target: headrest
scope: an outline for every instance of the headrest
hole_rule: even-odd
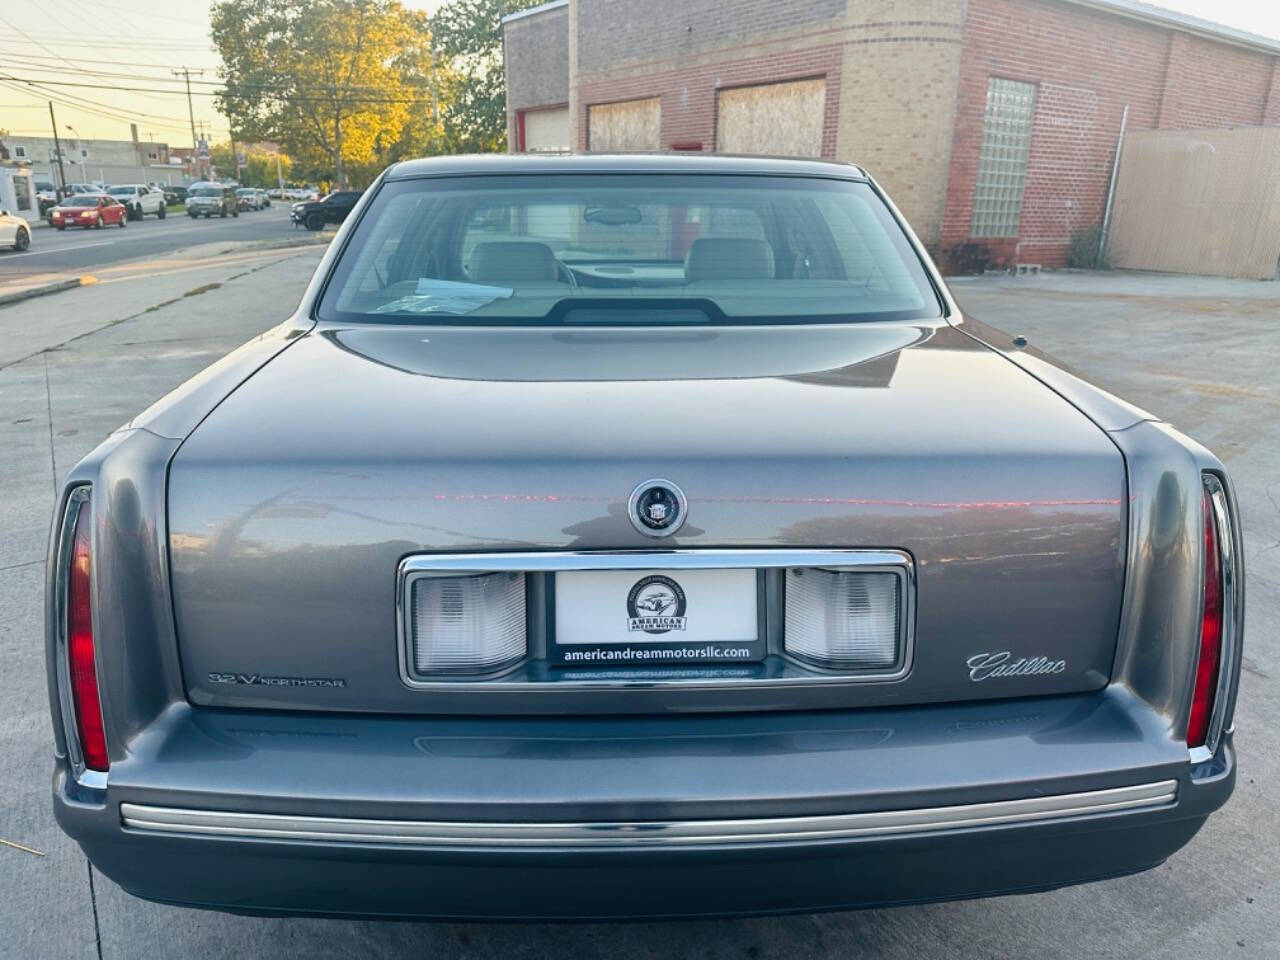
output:
[[[477,244],[472,255],[469,279],[474,282],[493,281],[554,281],[558,279],[558,268],[553,251],[547,244],[534,241],[487,241]]]
[[[774,279],[774,257],[771,245],[765,241],[751,238],[712,238],[697,238],[691,246],[685,260],[685,282],[707,280]]]

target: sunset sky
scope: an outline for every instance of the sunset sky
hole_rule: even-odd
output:
[[[57,4],[0,4],[0,128],[16,133],[47,135],[51,132],[47,101],[53,99],[60,135],[71,135],[68,126],[83,138],[128,139],[130,122],[138,123],[139,137],[189,147],[191,140],[185,87],[170,71],[187,67],[204,75],[192,75],[194,115],[216,142],[228,138],[227,120],[213,110],[212,91],[217,87],[219,59],[209,41],[208,0],[62,0]],[[1280,40],[1280,3],[1273,0],[1165,0],[1161,6]],[[442,0],[408,0],[407,6],[432,11]]]

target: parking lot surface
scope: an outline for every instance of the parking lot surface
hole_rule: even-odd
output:
[[[85,288],[42,299],[97,309],[102,321],[67,336],[52,326],[36,349],[0,361],[0,712],[0,763],[7,787],[0,802],[0,838],[40,851],[43,856],[0,844],[0,957],[44,958],[207,957],[318,957],[647,958],[883,957],[916,960],[963,957],[1122,958],[1280,957],[1280,759],[1275,732],[1280,722],[1280,379],[1273,370],[1280,348],[1280,284],[1121,274],[1064,274],[960,280],[953,285],[959,302],[977,316],[1063,358],[1096,383],[1165,418],[1218,453],[1234,476],[1243,512],[1248,580],[1246,651],[1236,723],[1241,768],[1235,796],[1186,850],[1147,874],[1037,895],[837,914],[702,922],[557,925],[423,924],[248,918],[159,906],[133,899],[95,871],[53,824],[48,794],[51,746],[42,652],[43,555],[55,490],[70,466],[111,430],[221,354],[288,315],[320,254],[318,249],[265,254],[252,263],[211,265],[182,276],[192,295],[155,292],[152,303],[114,303],[121,287]],[[17,307],[0,308],[0,336],[15,320]]]

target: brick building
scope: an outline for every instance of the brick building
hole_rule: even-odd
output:
[[[1125,106],[1128,130],[1280,125],[1280,40],[1270,40],[1130,0],[555,0],[503,20],[511,150],[693,150],[818,156],[861,164],[882,182],[929,247],[956,265],[1000,265],[1018,261],[1061,266],[1072,238],[1097,228],[1102,219]]]

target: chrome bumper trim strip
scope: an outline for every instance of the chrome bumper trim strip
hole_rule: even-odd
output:
[[[885,835],[898,835],[996,825],[1009,825],[1106,813],[1132,812],[1172,806],[1177,799],[1177,780],[1101,790],[1015,800],[928,808],[822,816],[725,820],[655,821],[585,823],[439,822],[258,814],[162,807],[121,803],[121,823],[130,830],[239,838],[456,847],[577,848],[775,843]]]

